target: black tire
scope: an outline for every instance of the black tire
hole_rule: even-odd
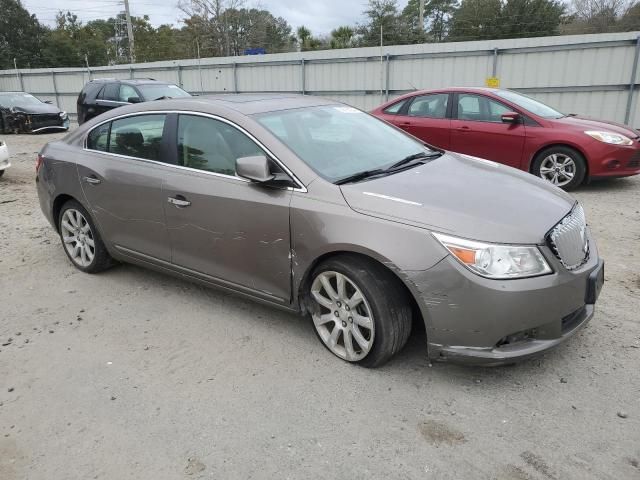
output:
[[[314,279],[323,272],[337,272],[345,276],[361,290],[372,312],[374,328],[373,345],[364,358],[356,361],[345,360],[369,368],[381,366],[389,360],[403,348],[409,337],[412,325],[412,310],[410,300],[405,289],[398,279],[384,267],[376,262],[360,256],[346,254],[331,258],[323,262],[314,269],[307,290],[307,304],[310,308],[311,319],[314,330],[325,347],[337,356],[341,358],[326,345],[313,321],[313,310],[321,308],[312,297],[311,290]]]
[[[541,167],[544,160],[551,155],[557,154],[572,158],[575,165],[575,170],[574,175],[570,182],[564,185],[557,185],[561,188],[567,191],[574,190],[582,184],[586,176],[587,172],[586,162],[584,156],[579,152],[571,147],[563,146],[553,146],[540,151],[535,157],[532,164],[531,173],[547,181],[550,181],[541,175]]]
[[[0,170],[0,177],[2,177],[4,175],[5,171],[4,169],[2,170]]]
[[[63,249],[69,259],[74,266],[83,272],[92,274],[103,271],[111,267],[115,263],[105,247],[98,230],[92,218],[85,208],[80,203],[75,200],[68,200],[61,208],[58,219],[58,228]],[[63,234],[62,221],[67,210],[75,210],[81,213],[90,227],[90,231],[94,245],[94,256],[90,263],[85,266],[81,265],[75,260],[71,256],[65,245]]]

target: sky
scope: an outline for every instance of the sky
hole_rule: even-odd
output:
[[[285,18],[294,29],[302,25],[308,27],[314,35],[326,35],[334,28],[341,25],[351,25],[364,22],[362,12],[367,4],[366,0],[245,0],[245,6],[250,7],[258,6],[268,10],[275,16]],[[94,19],[113,16],[124,8],[122,0],[23,0],[23,5],[43,23],[54,26],[56,13],[60,10],[69,10],[85,22]],[[177,7],[177,0],[129,0],[130,4],[131,14],[136,16],[149,15],[152,24],[156,26],[169,23],[178,26],[183,15]],[[398,5],[400,10],[406,5],[407,0],[399,0]]]

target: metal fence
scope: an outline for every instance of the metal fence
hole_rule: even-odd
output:
[[[148,77],[175,83],[192,93],[271,92],[290,92],[326,96],[365,109],[370,109],[387,99],[415,89],[455,86],[481,86],[491,77],[499,79],[500,87],[514,89],[535,97],[567,113],[575,113],[626,123],[640,122],[639,104],[636,93],[639,86],[636,75],[640,50],[640,32],[622,33],[395,46],[274,54],[266,55],[182,60],[88,68],[62,68],[0,71],[0,91],[20,90],[29,92],[45,100],[51,100],[74,116],[77,95],[88,80],[95,78],[133,78]]]

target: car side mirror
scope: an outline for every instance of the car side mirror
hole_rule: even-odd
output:
[[[138,97],[130,97],[127,99],[128,103],[136,104],[134,103],[141,103],[141,99]]]
[[[509,123],[514,124],[519,122],[521,117],[519,113],[515,112],[507,112],[501,115],[501,121],[504,123]]]
[[[255,156],[251,156],[238,158],[236,160],[236,172],[238,176],[255,182],[262,183],[268,182],[274,179],[275,175],[270,172],[269,166],[269,162],[266,156],[262,155]]]

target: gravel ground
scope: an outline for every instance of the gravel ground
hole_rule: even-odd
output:
[[[126,264],[99,275],[86,275],[72,268],[55,234],[41,214],[34,185],[34,158],[42,145],[60,135],[7,136],[14,165],[0,181],[0,480],[233,478],[554,479],[631,479],[640,477],[640,177],[595,184],[578,191],[606,262],[606,280],[595,318],[581,334],[543,358],[512,367],[485,369],[436,364],[430,367],[426,359],[424,332],[415,332],[401,355],[377,371],[351,366],[331,356],[317,340],[310,324],[298,317]]]

